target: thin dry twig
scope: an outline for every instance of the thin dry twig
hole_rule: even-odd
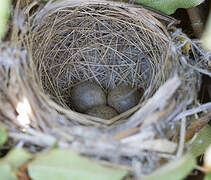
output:
[[[189,127],[188,126],[186,135],[185,140],[188,141],[202,128],[206,125],[208,124],[208,123],[211,119],[211,113],[208,113],[197,120],[191,123]]]

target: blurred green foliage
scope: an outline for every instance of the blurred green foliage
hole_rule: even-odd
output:
[[[211,51],[211,11],[207,22],[207,24],[205,30],[202,37],[203,46],[206,50]]]
[[[196,157],[204,153],[205,151],[211,143],[211,127],[210,125],[206,125],[205,127],[200,130],[197,136],[194,140],[188,147],[189,149],[190,147],[190,151],[193,156]]]
[[[192,155],[188,154],[179,159],[173,160],[169,163],[166,164],[160,168],[159,168],[149,175],[142,179],[143,180],[181,180],[184,178],[194,169],[196,162],[195,158]]]
[[[11,0],[0,0],[0,40],[4,37],[7,31],[8,27],[8,22],[10,14],[11,4]]]
[[[30,176],[33,180],[77,180],[112,180],[120,180],[127,175],[128,171],[124,170],[108,167],[103,166],[93,161],[83,157],[76,153],[76,152],[69,150],[68,150],[55,149],[51,151],[41,155],[37,156],[35,160],[30,163],[28,171]]]
[[[16,171],[25,163],[30,159],[32,158],[32,155],[22,149],[15,148],[11,150],[4,158],[0,159],[0,179],[3,180],[17,180],[17,177],[15,173],[14,172]]]
[[[211,180],[211,173],[210,173],[206,174],[206,175],[204,179],[205,180]]]
[[[7,141],[8,137],[7,128],[5,126],[1,125],[0,126],[0,147]]]
[[[144,5],[152,8],[167,14],[169,15],[174,13],[178,8],[188,8],[195,7],[205,1],[203,0],[136,0],[136,3]]]

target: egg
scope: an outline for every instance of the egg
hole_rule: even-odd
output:
[[[86,114],[96,117],[104,119],[110,119],[118,115],[117,111],[113,108],[106,105],[98,105],[100,106],[96,106],[86,111]]]
[[[95,83],[90,82],[86,81],[75,86],[71,91],[71,102],[76,111],[81,112],[85,112],[86,110],[98,105],[101,105],[106,104],[106,96],[104,92],[101,88],[100,86]]]
[[[142,90],[140,91],[136,89],[131,87],[132,86],[118,86],[120,87],[116,87],[109,92],[107,97],[108,105],[114,108],[118,113],[122,113],[130,109],[139,103],[141,97],[142,91]]]

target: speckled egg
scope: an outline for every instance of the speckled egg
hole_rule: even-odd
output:
[[[86,114],[96,117],[104,119],[110,119],[118,115],[118,113],[114,108],[104,105],[98,105],[100,106],[96,106],[92,108],[87,111],[86,110]]]
[[[108,99],[107,97],[108,105],[114,108],[118,113],[122,113],[130,109],[139,103],[142,94],[142,90],[138,90],[135,88],[130,87],[132,86],[120,86],[111,90],[108,94]]]
[[[80,112],[84,112],[91,108],[95,106],[100,105],[106,104],[106,96],[104,92],[101,88],[100,86],[95,83],[90,82],[86,81],[75,86],[71,91],[71,96],[72,104],[76,111]]]

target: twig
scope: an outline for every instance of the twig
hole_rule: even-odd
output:
[[[211,109],[211,102],[205,104],[203,104],[199,106],[199,107],[184,111],[175,117],[174,121],[175,119],[175,121],[181,119],[185,117],[190,116],[197,113],[210,109]]]
[[[184,148],[185,141],[186,127],[186,118],[183,118],[181,121],[180,137],[178,148],[178,150],[176,156],[178,158],[182,156]]]
[[[211,113],[208,113],[208,114],[191,123],[187,130],[186,137],[185,136],[186,141],[189,141],[195,134],[196,133],[208,123],[211,119]]]

